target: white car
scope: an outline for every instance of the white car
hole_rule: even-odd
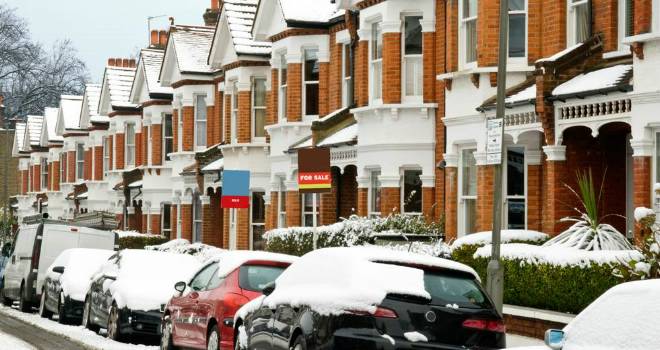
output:
[[[660,350],[660,327],[657,322],[660,318],[660,280],[647,280],[621,284],[610,289],[590,305],[562,330],[548,330],[545,335],[545,342],[547,346],[535,347],[517,347],[516,350],[647,350]]]

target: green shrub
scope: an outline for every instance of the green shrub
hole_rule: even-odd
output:
[[[145,235],[139,236],[127,236],[119,238],[119,249],[144,249],[145,246],[160,245],[170,240],[166,237],[155,235]]]

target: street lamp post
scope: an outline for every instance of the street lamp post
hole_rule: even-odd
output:
[[[501,122],[500,141],[500,159],[499,163],[495,165],[494,190],[492,244],[492,251],[487,270],[487,287],[497,309],[502,313],[503,305],[503,269],[500,259],[501,231],[502,221],[502,208],[503,204],[502,199],[503,186],[502,182],[503,162],[505,155],[505,149],[502,144],[504,139],[504,128],[506,85],[506,70],[508,55],[508,14],[509,0],[500,0],[500,11],[499,20],[500,22],[497,85],[496,118]]]

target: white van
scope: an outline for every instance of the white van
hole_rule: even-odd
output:
[[[58,223],[43,223],[39,224],[22,226],[17,233],[9,260],[5,269],[2,294],[2,301],[4,305],[11,305],[13,301],[18,300],[22,311],[27,311],[41,298],[36,292],[41,290],[48,268],[63,251],[70,248],[90,248],[110,250],[118,250],[119,237],[113,232],[94,229],[86,227],[74,226]]]

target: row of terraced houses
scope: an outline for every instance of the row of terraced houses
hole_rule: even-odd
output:
[[[142,50],[138,60],[109,58],[101,84],[88,84],[84,96],[62,96],[60,105],[17,125],[13,153],[19,160],[21,191],[13,200],[14,213],[20,218],[47,211],[51,217],[66,219],[97,211],[114,213],[123,228],[204,242],[225,248],[260,249],[265,231],[278,227],[326,225],[352,215],[384,216],[396,213],[425,216],[430,221],[444,220],[448,239],[492,228],[494,167],[486,162],[486,123],[495,117],[498,45],[498,0],[213,0],[204,15],[205,27],[172,23],[168,30],[151,32],[151,46]],[[604,181],[604,210],[611,215],[606,220],[630,236],[634,235],[633,210],[636,206],[655,207],[655,183],[660,181],[660,13],[660,0],[510,0],[504,170],[504,228],[537,230],[556,235],[568,225],[559,219],[573,214],[578,201],[567,186],[574,186],[576,170],[591,169],[598,183]],[[331,149],[332,193],[299,194],[297,182],[297,150],[323,146]],[[223,170],[250,170],[251,207],[233,212],[220,207]]]

